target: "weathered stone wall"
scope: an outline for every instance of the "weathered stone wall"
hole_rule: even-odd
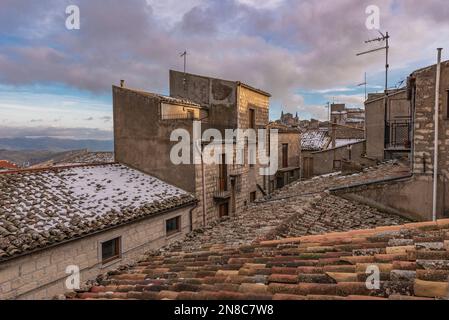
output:
[[[433,168],[434,140],[435,87],[436,79],[436,65],[430,67],[416,72],[411,76],[415,78],[415,115],[413,165],[414,173],[420,174],[432,172]],[[449,88],[449,61],[442,63],[440,85],[439,124],[439,170],[446,179],[449,179],[449,123],[447,105],[448,107],[448,96],[447,91]]]
[[[365,133],[363,129],[353,127],[346,125],[335,125],[335,135],[336,139],[364,139],[365,137]]]
[[[278,140],[278,163],[280,168],[282,165],[282,144],[288,144],[288,167],[300,167],[301,146],[300,145],[300,132],[291,132],[279,131]]]
[[[365,124],[366,128],[367,152],[367,156],[375,159],[383,160],[385,155],[384,153],[385,129],[385,97],[381,96],[380,98],[376,95],[371,99],[367,100],[365,104],[366,116],[366,120]],[[407,91],[405,90],[390,93],[387,103],[388,107],[387,117],[387,121],[405,119],[403,118],[411,117],[411,106],[410,102],[407,98]]]
[[[345,188],[332,192],[338,195],[348,199],[357,201],[371,206],[383,211],[404,216],[413,220],[424,221],[432,219],[432,176],[413,176],[413,177],[396,181],[390,181]],[[444,200],[442,196],[438,204],[438,210],[442,209]],[[444,188],[442,180],[439,180],[439,187]]]
[[[339,168],[334,168],[334,161],[340,161],[340,164],[343,160],[364,163],[365,160],[362,156],[365,152],[365,140],[357,143],[351,144],[352,148],[350,152],[348,149],[348,146],[343,146],[339,147],[311,153],[313,160],[313,175],[320,175],[342,170]]]
[[[238,102],[237,106],[238,112],[238,128],[245,129],[249,128],[249,110],[252,109],[255,111],[255,121],[256,129],[265,129],[269,122],[269,97],[256,91],[250,89],[242,85],[238,85]],[[264,176],[259,174],[259,167],[260,169],[258,154],[257,156],[257,164],[253,166],[249,166],[246,162],[244,171],[247,171],[246,176],[243,180],[244,186],[241,190],[247,194],[247,199],[249,199],[249,193],[256,191],[258,199],[262,194],[257,187],[257,184],[262,187],[264,186]],[[266,144],[265,148],[267,148]]]
[[[174,241],[182,239],[190,230],[190,206],[172,212],[138,221],[90,236],[69,242],[50,248],[0,263],[0,299],[48,299],[68,291],[65,286],[65,282],[68,276],[65,272],[68,265],[76,265],[80,267],[81,285],[87,281],[95,279],[97,275],[116,268],[122,264],[133,262],[141,255],[148,250],[157,249]],[[101,243],[121,236],[122,258],[103,265],[101,261]],[[167,236],[165,220],[181,215],[181,232]]]
[[[237,124],[237,111],[235,107],[237,99],[237,86],[235,82],[201,76],[170,70],[170,96],[178,98],[185,98],[197,103],[208,108],[208,116],[206,122],[212,127],[219,129],[232,128],[236,128]]]
[[[194,182],[195,176],[194,165],[182,164],[175,167],[170,158],[170,151],[177,142],[170,142],[170,135],[176,129],[185,129],[192,136],[193,120],[160,120],[160,101],[157,97],[144,95],[125,88],[113,87],[114,138],[115,148],[115,160],[152,175],[160,179],[190,192],[194,192]]]

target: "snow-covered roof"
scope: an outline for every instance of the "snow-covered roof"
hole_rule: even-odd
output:
[[[365,140],[361,139],[335,139],[335,147],[339,147],[348,145],[356,143],[363,141]],[[331,145],[328,147],[331,148]]]
[[[187,192],[151,176],[120,164],[105,164],[41,170],[34,170],[0,174],[0,260],[54,243],[67,240],[129,222],[135,219],[149,216],[192,203],[196,199]]]
[[[301,149],[305,151],[319,151],[325,148],[329,143],[331,139],[328,134],[327,131],[317,129],[315,130],[309,130],[305,132],[301,135]]]

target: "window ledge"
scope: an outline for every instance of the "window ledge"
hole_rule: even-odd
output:
[[[102,261],[100,268],[100,269],[104,269],[109,267],[120,262],[122,262],[122,257],[119,257],[113,260],[109,261],[108,261],[104,263]]]

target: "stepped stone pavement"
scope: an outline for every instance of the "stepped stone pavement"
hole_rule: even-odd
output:
[[[268,198],[260,200],[250,205],[247,210],[238,216],[230,217],[201,229],[193,231],[182,241],[174,243],[167,247],[161,249],[156,253],[177,252],[189,252],[203,248],[225,245],[229,247],[236,247],[265,239],[275,239],[287,237],[307,235],[338,231],[371,228],[378,226],[395,225],[407,222],[404,218],[380,212],[370,207],[335,196],[330,195],[326,190],[335,187],[407,175],[409,171],[407,167],[399,163],[391,162],[368,168],[358,174],[343,176],[338,174],[321,176],[309,180],[293,183],[275,192]],[[155,251],[148,254],[156,254]]]

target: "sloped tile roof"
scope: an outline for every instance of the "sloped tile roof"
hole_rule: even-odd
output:
[[[448,299],[449,290],[449,219],[436,222],[413,223],[397,226],[378,227],[374,229],[315,235],[259,242],[235,248],[218,245],[207,246],[194,252],[169,252],[163,255],[150,256],[136,264],[127,268],[110,272],[105,276],[97,278],[98,284],[86,292],[67,295],[76,299],[223,299],[325,300],[396,299],[400,300],[417,299]],[[368,276],[366,267],[375,265],[380,270],[380,282],[378,288],[368,289],[366,282]]]
[[[126,223],[138,219],[191,203],[196,200],[192,195],[184,191],[155,178],[120,164],[106,164],[35,170],[29,170],[0,174],[0,261],[63,241],[74,239],[98,231]]]
[[[314,130],[309,130],[301,134],[301,149],[305,151],[319,151],[325,149],[329,143],[330,143],[331,139],[326,131],[321,130],[317,129],[312,129]]]

